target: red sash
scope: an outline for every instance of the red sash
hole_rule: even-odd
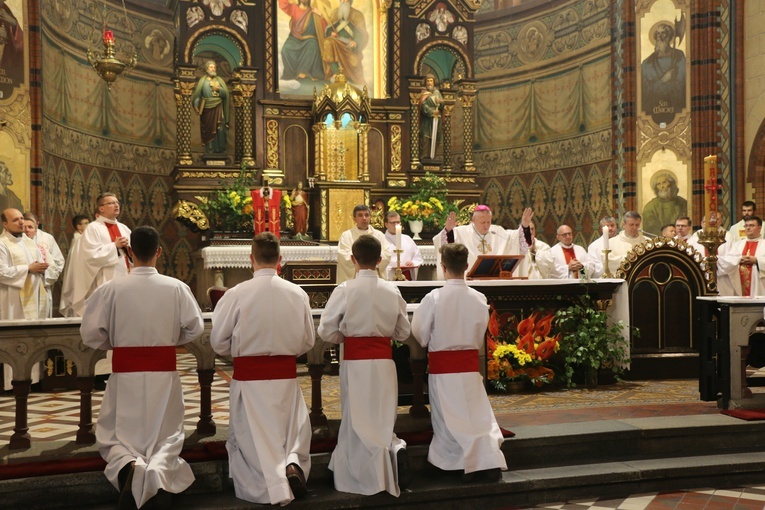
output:
[[[115,373],[148,372],[171,372],[176,370],[176,346],[144,346],[142,347],[117,347],[113,348],[112,370]]]
[[[270,197],[268,203],[268,225],[266,225],[266,205],[261,193],[260,189],[252,190],[251,193],[254,217],[254,231],[255,235],[263,232],[268,231],[279,237],[280,227],[281,191],[272,188]]]
[[[742,293],[743,298],[751,295],[751,291],[752,265],[740,265],[739,268],[740,277]],[[747,240],[745,243],[742,256],[754,256],[756,252],[758,244],[758,240],[751,241]]]
[[[346,337],[344,341],[345,348],[343,358],[344,361],[355,360],[385,359],[392,359],[392,350],[390,341],[390,337]]]
[[[240,381],[275,380],[288,379],[296,379],[296,357],[292,355],[262,355],[260,356],[242,356],[233,358],[233,364],[234,368],[233,379]]]
[[[109,223],[104,221],[104,224],[109,232],[111,241],[114,242],[118,237],[122,237],[122,233],[121,233],[117,224]],[[127,257],[123,256],[117,247],[118,255],[119,256],[124,259],[127,267],[127,271],[130,272],[130,263]]]
[[[565,260],[566,265],[568,265],[571,261],[576,259],[576,257],[575,252],[573,247],[567,248],[562,246],[562,248]]]
[[[474,372],[479,372],[479,353],[477,349],[464,349],[466,350],[444,351],[428,352],[428,370],[429,374],[444,374]]]

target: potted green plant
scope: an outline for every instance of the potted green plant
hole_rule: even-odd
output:
[[[585,385],[592,386],[597,384],[599,372],[604,370],[612,373],[618,381],[630,359],[628,341],[623,337],[626,327],[621,321],[609,323],[607,313],[603,310],[596,309],[590,295],[584,295],[568,306],[558,309],[556,313],[556,323],[561,335],[559,352],[564,360],[564,370],[561,377],[568,387],[574,387],[577,379],[584,381]]]
[[[407,198],[402,199],[396,196],[391,197],[388,202],[388,210],[399,212],[402,222],[408,222],[411,231],[414,235],[414,239],[420,239],[419,234],[423,229],[439,228],[443,226],[447,215],[452,211],[458,212],[460,201],[448,202],[447,197],[447,187],[445,179],[433,173],[427,172],[424,176],[411,184],[413,194]]]
[[[243,165],[238,177],[230,184],[221,183],[221,189],[212,192],[208,195],[195,197],[201,202],[199,208],[205,213],[213,231],[217,233],[224,232],[246,232],[251,234],[253,230],[253,209],[251,191],[255,184],[255,177],[253,172],[249,170]]]

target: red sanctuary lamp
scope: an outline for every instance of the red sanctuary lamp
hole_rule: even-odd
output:
[[[130,60],[122,61],[116,58],[115,51],[115,39],[113,31],[107,30],[104,26],[102,39],[103,41],[104,51],[103,56],[101,53],[89,48],[87,51],[87,58],[92,67],[107,84],[107,89],[111,90],[112,83],[121,75],[125,75],[134,68],[137,62],[135,54]]]

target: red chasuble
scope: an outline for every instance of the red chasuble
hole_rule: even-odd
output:
[[[280,233],[280,217],[281,191],[272,188],[270,197],[268,201],[268,226],[266,223],[266,208],[262,194],[260,189],[251,191],[252,200],[254,212],[254,231],[255,235],[263,232],[268,231],[279,237]]]
[[[114,242],[118,237],[122,237],[122,233],[121,233],[117,224],[105,222],[104,224],[107,228],[110,235],[111,241]],[[124,259],[127,268],[128,274],[131,268],[129,259],[125,256],[120,253],[118,248],[118,254],[120,258]]]
[[[751,294],[752,265],[740,265],[739,269],[742,293],[742,297],[749,297]],[[756,240],[751,241],[747,240],[743,248],[742,256],[754,256],[758,246],[758,241]]]

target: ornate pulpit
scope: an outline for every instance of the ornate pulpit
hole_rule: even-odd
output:
[[[315,171],[310,181],[318,192],[313,194],[314,200],[313,209],[319,213],[313,216],[313,231],[319,233],[320,240],[337,241],[342,232],[353,226],[353,208],[360,203],[369,204],[370,189],[374,186],[369,179],[368,142],[369,120],[371,109],[366,87],[361,90],[347,82],[343,73],[338,73],[332,85],[327,85],[318,93],[314,92],[312,111],[315,159]]]

